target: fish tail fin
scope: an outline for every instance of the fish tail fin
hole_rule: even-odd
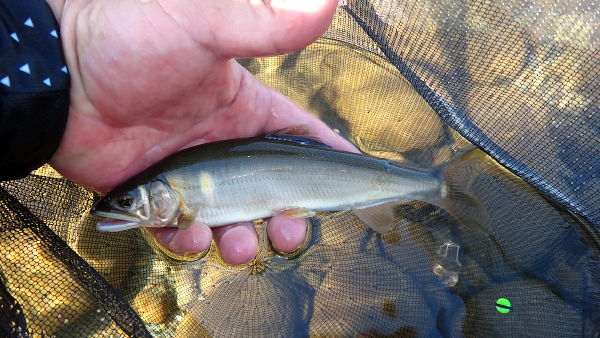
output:
[[[483,233],[488,233],[489,217],[488,211],[478,198],[471,193],[471,187],[482,171],[481,166],[483,161],[487,156],[482,150],[475,150],[466,154],[458,161],[445,168],[440,169],[439,173],[443,178],[442,196],[440,200],[436,201],[434,204],[444,209],[468,228],[476,232]]]

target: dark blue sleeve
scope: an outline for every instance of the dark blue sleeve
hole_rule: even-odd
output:
[[[0,180],[6,180],[22,178],[49,160],[56,150],[64,133],[68,116],[69,102],[70,77],[67,70],[61,43],[58,24],[48,4],[43,0],[0,0],[0,108]]]

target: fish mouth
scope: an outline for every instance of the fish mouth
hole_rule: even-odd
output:
[[[105,220],[101,221],[96,224],[96,228],[100,231],[105,232],[116,232],[136,228],[140,227],[139,223],[125,220],[120,220],[112,218],[106,218]]]
[[[118,214],[96,210],[94,213],[94,216],[106,217],[105,219],[97,223],[96,226],[99,231],[108,232],[116,232],[135,228],[142,227],[139,223],[141,221],[137,218],[132,216],[122,214]]]

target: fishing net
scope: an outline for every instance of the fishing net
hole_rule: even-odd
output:
[[[318,42],[302,50],[278,57],[238,60],[265,83],[281,91],[359,147],[363,152],[425,169],[444,167],[475,148],[486,153],[472,190],[490,212],[490,231],[486,235],[470,231],[441,209],[423,202],[406,202],[395,207],[393,229],[383,234],[374,232],[349,212],[321,212],[311,219],[307,240],[297,252],[285,255],[275,251],[265,236],[265,225],[256,221],[260,242],[259,253],[252,263],[237,267],[226,266],[215,246],[205,256],[179,257],[162,250],[143,228],[117,233],[99,233],[88,211],[97,195],[66,180],[46,165],[24,179],[0,183],[0,337],[499,337],[597,337],[600,330],[600,224],[599,21],[599,3],[575,1],[381,1],[341,1],[331,27]]]

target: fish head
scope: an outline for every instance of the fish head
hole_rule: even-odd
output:
[[[155,178],[146,183],[135,186],[126,183],[114,189],[92,206],[91,215],[105,217],[107,218],[97,223],[97,229],[101,231],[115,232],[140,227],[167,227],[176,219],[180,212],[181,199],[177,193],[171,188],[166,179],[162,178]]]

